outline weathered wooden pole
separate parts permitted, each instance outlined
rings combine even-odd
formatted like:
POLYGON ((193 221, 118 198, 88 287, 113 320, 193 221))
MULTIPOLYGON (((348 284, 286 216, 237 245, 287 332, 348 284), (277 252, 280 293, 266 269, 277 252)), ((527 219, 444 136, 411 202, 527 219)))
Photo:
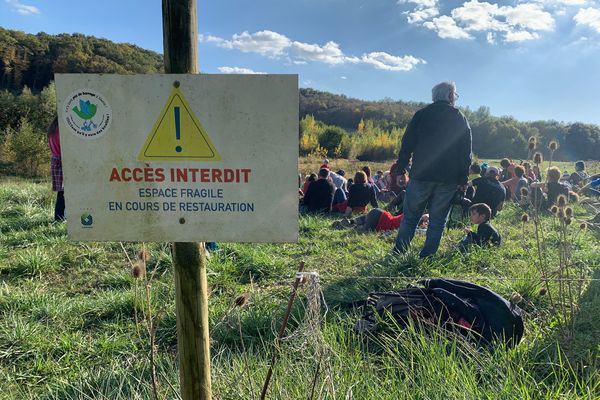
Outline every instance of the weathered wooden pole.
MULTIPOLYGON (((185 400, 210 400, 211 396, 210 343, 208 320, 208 290, 206 272, 205 243, 173 243, 174 272, 176 295, 177 329, 181 398, 185 400)), ((164 63, 166 73, 194 74, 199 72, 197 46, 197 23, 196 0, 162 0, 163 27, 164 63)), ((182 218, 181 223, 186 223, 182 218)))

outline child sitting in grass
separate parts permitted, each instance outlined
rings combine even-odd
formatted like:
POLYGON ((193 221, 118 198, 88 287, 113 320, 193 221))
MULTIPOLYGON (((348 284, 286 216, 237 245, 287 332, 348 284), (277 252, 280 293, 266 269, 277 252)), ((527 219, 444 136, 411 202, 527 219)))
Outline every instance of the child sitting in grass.
POLYGON ((465 230, 466 235, 460 243, 459 247, 462 252, 467 251, 470 245, 473 244, 483 247, 490 245, 500 245, 501 241, 501 237, 497 230, 490 224, 491 213, 491 209, 486 203, 477 203, 472 205, 469 209, 471 223, 478 225, 477 232, 473 232, 470 227, 466 227, 465 230))

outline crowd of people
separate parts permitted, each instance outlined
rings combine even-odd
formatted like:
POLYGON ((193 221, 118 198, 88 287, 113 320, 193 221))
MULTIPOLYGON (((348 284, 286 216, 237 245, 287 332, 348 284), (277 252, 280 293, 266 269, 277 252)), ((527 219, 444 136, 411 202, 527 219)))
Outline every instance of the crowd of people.
POLYGON ((426 231, 426 238, 420 257, 428 257, 436 253, 445 227, 453 207, 457 206, 477 229, 465 228, 465 236, 456 248, 466 252, 472 245, 485 246, 502 244, 501 235, 491 222, 502 209, 505 202, 514 202, 525 208, 533 207, 539 210, 550 209, 562 194, 567 198, 577 195, 600 196, 600 174, 588 175, 584 161, 575 162, 573 174, 563 173, 555 166, 548 168, 543 178, 539 165, 521 161, 518 165, 506 157, 496 166, 471 161, 471 130, 467 119, 454 104, 458 96, 454 82, 442 82, 432 89, 433 102, 416 113, 410 122, 403 137, 397 161, 391 165, 388 171, 377 171, 373 177, 369 167, 365 166, 350 179, 346 179, 346 171, 339 169, 334 172, 331 163, 325 159, 317 174, 310 174, 303 180, 299 175, 300 211, 308 213, 341 213, 344 217, 333 225, 337 227, 353 227, 359 231, 398 231, 394 251, 401 254, 407 251, 416 231, 426 231), (381 202, 386 204, 385 209, 379 207, 381 202))

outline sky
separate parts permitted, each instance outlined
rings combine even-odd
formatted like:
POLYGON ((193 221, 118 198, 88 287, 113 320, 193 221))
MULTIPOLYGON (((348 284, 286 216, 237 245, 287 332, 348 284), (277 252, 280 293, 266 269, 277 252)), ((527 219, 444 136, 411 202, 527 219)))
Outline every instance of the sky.
MULTIPOLYGON (((473 109, 486 105, 494 116, 510 115, 520 120, 551 120, 600 124, 600 0, 510 0, 506 1, 452 0, 202 0, 198 2, 199 60, 201 71, 207 73, 266 73, 299 74, 299 85, 367 100, 387 99, 430 102, 432 85, 445 80, 455 81, 460 97, 456 105, 473 109)), ((0 27, 32 33, 81 33, 133 44, 162 53, 161 0, 105 0, 85 3, 62 0, 0 0, 0 27)))

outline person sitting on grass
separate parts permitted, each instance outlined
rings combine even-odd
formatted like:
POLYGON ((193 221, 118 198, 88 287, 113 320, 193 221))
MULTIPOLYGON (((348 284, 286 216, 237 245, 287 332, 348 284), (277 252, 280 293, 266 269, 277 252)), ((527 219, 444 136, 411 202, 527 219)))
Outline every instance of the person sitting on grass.
POLYGON ((349 193, 347 201, 336 206, 339 211, 344 212, 349 215, 354 211, 363 213, 367 211, 367 204, 372 204, 370 205, 375 208, 379 207, 374 188, 367 183, 367 177, 364 171, 359 171, 355 174, 353 183, 349 190, 349 193))
POLYGON ((467 251, 471 244, 477 245, 483 247, 490 245, 501 245, 501 237, 497 230, 490 224, 491 210, 487 204, 481 203, 476 203, 471 206, 469 210, 470 218, 471 223, 478 225, 477 232, 473 232, 470 227, 466 227, 465 230, 466 235, 460 243, 459 247, 462 252, 467 251))
POLYGON ((511 162, 511 160, 507 158, 505 158, 501 160, 500 164, 502 168, 500 179, 501 181, 505 181, 515 176, 514 175, 515 164, 511 162))
POLYGON ((522 188, 528 188, 528 180, 524 177, 525 173, 525 168, 519 165, 515 167, 514 172, 515 176, 506 181, 501 182, 509 192, 510 190, 510 197, 512 200, 517 202, 521 200, 521 192, 522 188))
MULTIPOLYGON (((333 228, 338 228, 353 227, 359 232, 377 232, 397 230, 399 227, 403 218, 403 213, 396 216, 385 210, 378 208, 374 208, 367 213, 352 219, 345 218, 339 221, 335 221, 332 225, 333 228)), ((418 225, 419 229, 426 229, 428 224, 429 215, 424 213, 418 225)))
POLYGON ((475 189, 475 193, 473 197, 469 199, 473 204, 478 203, 484 203, 488 205, 492 211, 492 217, 495 217, 498 211, 502 209, 504 200, 506 196, 506 190, 502 184, 498 181, 499 169, 493 166, 486 167, 486 173, 484 177, 477 178, 472 181, 471 184, 475 189))
POLYGON ((317 174, 313 173, 310 173, 312 174, 306 176, 304 183, 302 187, 302 193, 305 194, 306 194, 311 183, 317 180, 317 174))
POLYGON ((584 186, 589 176, 585 169, 585 165, 584 161, 577 161, 575 164, 575 172, 571 174, 568 180, 571 185, 572 185, 573 189, 578 189, 584 186))
POLYGON ((331 211, 335 188, 333 184, 329 179, 329 169, 322 168, 319 172, 319 179, 311 183, 307 191, 304 196, 303 203, 307 211, 315 213, 327 213, 331 211))
POLYGON ((546 199, 543 204, 545 208, 549 208, 556 203, 558 197, 562 194, 568 197, 569 195, 569 187, 560 181, 561 175, 561 170, 557 167, 550 167, 547 171, 546 175, 547 183, 538 182, 532 183, 531 186, 532 190, 536 191, 535 197, 541 197, 540 191, 546 194, 546 199))
POLYGON ((528 183, 531 183, 536 181, 537 179, 536 175, 533 170, 530 162, 525 162, 524 161, 523 166, 525 169, 525 177, 528 181, 528 183))

